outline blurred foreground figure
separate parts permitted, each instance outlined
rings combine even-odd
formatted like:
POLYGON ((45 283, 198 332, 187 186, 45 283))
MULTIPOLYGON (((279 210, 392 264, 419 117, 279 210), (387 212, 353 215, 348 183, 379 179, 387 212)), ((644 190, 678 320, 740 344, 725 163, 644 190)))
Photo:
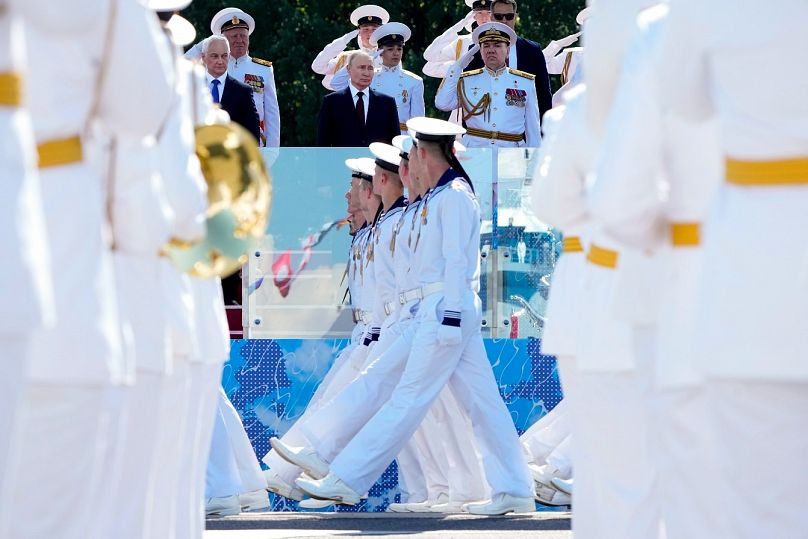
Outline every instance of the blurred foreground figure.
POLYGON ((108 222, 107 194, 110 178, 99 173, 89 160, 98 150, 97 130, 138 138, 157 132, 170 106, 170 90, 165 53, 158 45, 159 30, 155 16, 135 0, 89 1, 53 3, 42 1, 12 2, 12 11, 23 16, 29 73, 24 95, 33 122, 46 223, 51 250, 50 271, 59 276, 59 285, 55 292, 56 325, 39 333, 33 344, 17 443, 18 463, 9 475, 13 497, 6 502, 11 517, 3 521, 0 536, 17 538, 86 537, 94 522, 101 483, 107 470, 108 413, 105 404, 124 377, 108 222), (138 58, 138 70, 120 59, 135 53, 138 58), (58 99, 54 95, 54 81, 58 81, 58 99), (93 24, 86 23, 91 13, 93 24))

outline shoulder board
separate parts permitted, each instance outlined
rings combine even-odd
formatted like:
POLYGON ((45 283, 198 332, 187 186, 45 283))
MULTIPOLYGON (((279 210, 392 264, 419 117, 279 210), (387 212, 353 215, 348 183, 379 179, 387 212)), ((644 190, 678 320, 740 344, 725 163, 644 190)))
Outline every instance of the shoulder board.
POLYGON ((273 66, 272 62, 257 58, 252 57, 252 61, 255 63, 269 67, 273 66))
POLYGON ((509 73, 526 78, 530 80, 534 80, 535 79, 535 75, 516 69, 509 68, 509 73))
POLYGON ((410 71, 402 69, 402 72, 418 80, 424 80, 420 76, 410 71))
POLYGON ((461 77, 471 76, 473 75, 477 75, 483 72, 484 68, 468 71, 461 73, 461 77))

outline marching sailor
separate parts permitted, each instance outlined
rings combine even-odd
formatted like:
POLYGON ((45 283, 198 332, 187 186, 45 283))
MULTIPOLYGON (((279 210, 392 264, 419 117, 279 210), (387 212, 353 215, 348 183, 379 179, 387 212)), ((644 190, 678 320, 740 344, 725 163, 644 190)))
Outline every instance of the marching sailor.
POLYGON ((471 418, 477 440, 485 459, 492 463, 485 472, 492 489, 491 501, 465 506, 470 513, 497 514, 535 511, 532 484, 512 422, 499 394, 482 342, 480 301, 476 292, 479 286, 479 207, 470 182, 452 151, 453 141, 464 129, 443 120, 417 118, 409 121, 408 126, 418 138, 415 150, 410 155, 418 176, 431 188, 418 213, 416 241, 422 250, 418 271, 423 299, 416 315, 412 347, 402 376, 389 399, 331 463, 326 476, 320 480, 299 479, 296 484, 313 496, 357 504, 360 493, 367 490, 411 437, 441 391, 449 383, 465 414, 471 418))

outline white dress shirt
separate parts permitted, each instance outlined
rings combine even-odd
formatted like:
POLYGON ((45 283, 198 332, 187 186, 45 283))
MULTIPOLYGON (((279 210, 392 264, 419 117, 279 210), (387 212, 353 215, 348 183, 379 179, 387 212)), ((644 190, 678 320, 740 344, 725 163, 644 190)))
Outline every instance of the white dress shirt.
POLYGON ((223 97, 226 83, 227 75, 227 71, 219 77, 214 77, 208 72, 206 72, 206 78, 209 91, 213 92, 212 91, 212 81, 215 79, 221 81, 218 87, 219 91, 219 99, 221 103, 223 97))
MULTIPOLYGON (((365 119, 365 123, 367 123, 368 112, 369 106, 369 94, 370 90, 369 87, 362 90, 363 94, 364 110, 365 119)), ((358 89, 351 83, 348 84, 352 97, 355 108, 357 106, 359 89, 358 89)))

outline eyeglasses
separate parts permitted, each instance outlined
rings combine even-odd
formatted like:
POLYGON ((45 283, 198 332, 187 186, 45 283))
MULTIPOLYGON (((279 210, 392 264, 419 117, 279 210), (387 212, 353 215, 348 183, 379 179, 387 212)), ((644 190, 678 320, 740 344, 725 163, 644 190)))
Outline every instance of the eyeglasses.
POLYGON ((492 14, 493 18, 498 21, 502 21, 505 20, 509 21, 513 20, 516 16, 516 14, 512 12, 513 13, 498 13, 492 14))

